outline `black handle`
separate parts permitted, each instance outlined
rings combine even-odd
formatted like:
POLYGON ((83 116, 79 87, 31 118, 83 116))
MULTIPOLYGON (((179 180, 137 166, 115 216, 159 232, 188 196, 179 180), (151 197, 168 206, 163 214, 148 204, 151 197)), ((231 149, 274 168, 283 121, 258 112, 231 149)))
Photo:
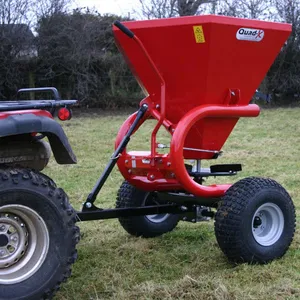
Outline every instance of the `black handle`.
POLYGON ((134 33, 119 21, 115 21, 114 24, 117 28, 118 28, 130 38, 133 38, 134 37, 134 33))
POLYGON ((26 88, 20 89, 17 91, 17 95, 21 94, 19 93, 37 92, 52 92, 55 100, 59 100, 61 99, 59 93, 57 89, 53 87, 43 87, 41 88, 26 88))

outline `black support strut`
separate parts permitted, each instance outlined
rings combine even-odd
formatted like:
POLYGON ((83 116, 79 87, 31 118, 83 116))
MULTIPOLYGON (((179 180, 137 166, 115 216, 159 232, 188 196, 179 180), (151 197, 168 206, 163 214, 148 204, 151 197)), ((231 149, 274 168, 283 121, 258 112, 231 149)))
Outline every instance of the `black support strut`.
POLYGON ((191 206, 187 207, 178 205, 170 204, 166 204, 164 205, 147 206, 139 207, 118 208, 112 209, 96 209, 87 211, 85 210, 81 212, 77 212, 77 216, 79 221, 87 221, 92 220, 107 219, 123 217, 142 216, 146 215, 159 214, 171 213, 176 214, 185 214, 189 212, 196 212, 196 206, 191 206))
POLYGON ((110 174, 116 163, 120 155, 126 147, 129 141, 130 141, 130 137, 138 125, 139 122, 143 117, 148 108, 147 104, 143 104, 140 108, 137 113, 136 118, 126 134, 122 140, 118 147, 113 154, 108 164, 90 193, 87 198, 87 199, 83 205, 82 211, 86 211, 98 209, 93 204, 96 199, 96 198, 104 184, 110 174))
POLYGON ((163 204, 161 205, 150 206, 136 207, 132 207, 109 209, 96 209, 96 208, 79 212, 76 212, 77 214, 78 221, 85 221, 115 218, 141 216, 157 214, 164 214, 168 213, 181 215, 183 221, 197 222, 198 218, 209 217, 213 218, 215 213, 206 209, 201 209, 201 213, 200 216, 198 211, 200 207, 196 205, 189 205, 185 206, 176 204, 163 204))

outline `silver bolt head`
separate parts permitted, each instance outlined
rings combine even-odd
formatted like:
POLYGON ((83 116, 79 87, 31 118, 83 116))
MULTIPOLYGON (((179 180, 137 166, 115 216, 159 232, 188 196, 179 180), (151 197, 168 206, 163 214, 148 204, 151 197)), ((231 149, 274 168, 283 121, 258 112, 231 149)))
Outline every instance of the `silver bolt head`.
POLYGON ((152 175, 150 175, 150 179, 152 180, 156 178, 155 177, 152 173, 152 175))
POLYGON ((3 225, 0 226, 0 231, 3 231, 7 228, 3 225))
POLYGON ((4 256, 5 254, 5 253, 2 249, 0 252, 0 257, 4 256))
POLYGON ((18 239, 17 236, 12 236, 11 239, 12 241, 17 242, 18 239))
POLYGON ((92 206, 93 205, 89 202, 88 202, 85 204, 86 208, 91 208, 92 206))

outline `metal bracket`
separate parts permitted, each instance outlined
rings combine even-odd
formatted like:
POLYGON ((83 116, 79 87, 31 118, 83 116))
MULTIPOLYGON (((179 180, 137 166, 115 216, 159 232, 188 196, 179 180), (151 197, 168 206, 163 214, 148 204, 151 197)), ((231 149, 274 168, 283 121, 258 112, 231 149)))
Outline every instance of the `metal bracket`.
POLYGON ((138 125, 139 122, 143 117, 148 108, 148 104, 143 104, 140 108, 137 113, 136 118, 121 142, 113 154, 111 158, 103 172, 97 182, 88 196, 87 199, 83 205, 82 210, 83 211, 90 211, 97 210, 98 208, 92 204, 95 202, 96 198, 104 184, 114 167, 118 159, 123 151, 126 147, 130 140, 130 137, 138 125))

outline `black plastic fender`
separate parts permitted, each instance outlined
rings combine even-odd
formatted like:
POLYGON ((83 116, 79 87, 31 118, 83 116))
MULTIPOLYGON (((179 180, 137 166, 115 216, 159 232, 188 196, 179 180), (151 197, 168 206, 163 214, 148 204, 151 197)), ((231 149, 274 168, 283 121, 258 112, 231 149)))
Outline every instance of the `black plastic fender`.
POLYGON ((30 113, 24 113, 17 115, 11 115, 5 118, 0 120, 0 138, 10 136, 31 133, 41 133, 48 137, 52 151, 56 160, 58 164, 73 164, 77 163, 76 157, 69 143, 66 135, 60 124, 54 120, 48 117, 40 116, 30 113))

